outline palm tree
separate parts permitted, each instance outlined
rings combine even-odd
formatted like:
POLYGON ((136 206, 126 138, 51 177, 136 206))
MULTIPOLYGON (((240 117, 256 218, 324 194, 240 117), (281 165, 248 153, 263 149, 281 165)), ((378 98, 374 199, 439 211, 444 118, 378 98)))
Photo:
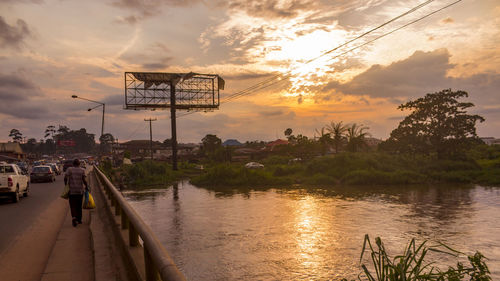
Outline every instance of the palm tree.
POLYGON ((367 132, 364 131, 369 129, 369 127, 362 125, 358 125, 354 123, 347 128, 347 132, 346 136, 348 141, 347 146, 348 150, 352 152, 356 152, 358 149, 363 147, 367 145, 366 142, 366 137, 370 136, 371 135, 367 132))
POLYGON ((315 129, 315 131, 319 136, 318 140, 321 145, 321 151, 322 155, 325 155, 327 150, 329 146, 332 141, 330 134, 331 133, 326 133, 325 127, 322 127, 321 130, 315 129))
POLYGON ((341 121, 337 123, 333 122, 329 123, 331 124, 326 126, 326 130, 330 132, 330 136, 334 145, 335 151, 335 153, 338 153, 339 149, 344 142, 345 140, 345 133, 347 129, 347 126, 341 121))

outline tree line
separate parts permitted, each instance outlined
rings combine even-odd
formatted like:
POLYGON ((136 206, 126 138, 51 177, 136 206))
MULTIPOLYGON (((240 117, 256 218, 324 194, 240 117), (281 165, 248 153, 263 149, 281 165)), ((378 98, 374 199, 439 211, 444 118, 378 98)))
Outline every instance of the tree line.
MULTIPOLYGON (((484 117, 474 114, 468 114, 467 110, 475 105, 469 102, 462 102, 461 99, 468 97, 468 93, 460 90, 456 91, 445 89, 441 91, 427 94, 422 97, 397 106, 400 111, 411 111, 391 133, 389 138, 373 149, 390 153, 415 155, 420 154, 431 156, 440 159, 464 159, 467 150, 476 144, 483 143, 479 139, 476 132, 476 123, 485 121, 484 117)), ((356 152, 365 150, 369 148, 367 141, 371 135, 368 131, 369 127, 362 124, 338 122, 333 121, 315 131, 315 137, 309 138, 301 134, 294 135, 291 127, 283 131, 290 145, 280 146, 276 148, 275 154, 286 154, 303 158, 310 158, 319 154, 324 155, 328 152, 338 153, 342 151, 356 152)), ((220 138, 215 135, 209 134, 202 139, 201 154, 217 161, 224 161, 230 159, 231 149, 222 147, 220 138)))

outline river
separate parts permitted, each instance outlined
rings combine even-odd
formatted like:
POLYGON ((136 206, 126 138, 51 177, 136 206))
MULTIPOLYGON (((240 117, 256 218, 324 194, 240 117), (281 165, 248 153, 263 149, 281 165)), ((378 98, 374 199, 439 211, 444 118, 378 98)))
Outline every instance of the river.
MULTIPOLYGON (((409 241, 415 237, 418 243, 427 240, 431 242, 442 241, 451 247, 469 254, 477 250, 485 255, 494 280, 500 280, 500 188, 489 188, 477 186, 342 187, 327 190, 319 189, 272 189, 261 191, 243 191, 220 192, 196 187, 184 181, 176 186, 163 189, 140 191, 123 191, 124 196, 151 227, 188 280, 335 280, 345 277, 353 280, 360 271, 359 260, 365 234, 373 238, 380 236, 391 255, 401 254, 409 241)), ((437 255, 438 262, 442 265, 455 265, 453 260, 437 255)))

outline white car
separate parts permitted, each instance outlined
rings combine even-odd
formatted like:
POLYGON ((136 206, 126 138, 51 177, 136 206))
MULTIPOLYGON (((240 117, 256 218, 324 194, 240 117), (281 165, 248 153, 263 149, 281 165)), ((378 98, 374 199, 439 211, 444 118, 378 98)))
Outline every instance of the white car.
POLYGON ((245 163, 245 168, 250 169, 260 169, 264 168, 264 165, 256 162, 250 162, 246 164, 245 163))
POLYGON ((19 200, 22 193, 25 198, 29 195, 29 182, 28 177, 17 165, 13 164, 8 164, 4 162, 0 162, 0 196, 10 196, 16 204, 19 200))

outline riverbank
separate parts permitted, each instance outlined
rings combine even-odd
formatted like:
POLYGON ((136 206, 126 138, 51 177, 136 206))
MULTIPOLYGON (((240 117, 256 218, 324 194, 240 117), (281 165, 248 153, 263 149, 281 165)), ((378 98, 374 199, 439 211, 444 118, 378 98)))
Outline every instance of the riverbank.
POLYGON ((293 163, 287 164, 291 161, 286 157, 271 157, 261 162, 266 166, 262 169, 254 170, 247 169, 241 164, 229 163, 216 164, 206 170, 203 174, 194 177, 190 180, 194 185, 215 187, 224 186, 230 187, 245 186, 289 186, 293 184, 320 185, 324 186, 341 185, 397 185, 420 184, 453 183, 475 183, 485 185, 500 185, 500 159, 436 160, 429 157, 419 156, 412 157, 397 155, 391 155, 383 153, 342 153, 337 155, 319 157, 307 162, 293 163))
POLYGON ((274 155, 257 161, 265 165, 260 169, 249 169, 245 167, 243 162, 208 162, 198 165, 181 162, 178 171, 172 171, 171 165, 165 162, 147 161, 140 162, 133 165, 124 165, 114 169, 109 165, 103 165, 103 170, 119 187, 138 189, 158 187, 164 187, 182 179, 188 179, 196 186, 216 188, 249 188, 290 187, 297 184, 319 186, 384 185, 443 184, 451 183, 470 184, 480 184, 486 186, 500 186, 500 148, 481 147, 470 151, 466 159, 458 160, 438 160, 434 157, 423 155, 411 155, 391 154, 379 152, 365 152, 353 153, 345 152, 333 155, 320 156, 307 160, 294 159, 290 156, 274 155))

